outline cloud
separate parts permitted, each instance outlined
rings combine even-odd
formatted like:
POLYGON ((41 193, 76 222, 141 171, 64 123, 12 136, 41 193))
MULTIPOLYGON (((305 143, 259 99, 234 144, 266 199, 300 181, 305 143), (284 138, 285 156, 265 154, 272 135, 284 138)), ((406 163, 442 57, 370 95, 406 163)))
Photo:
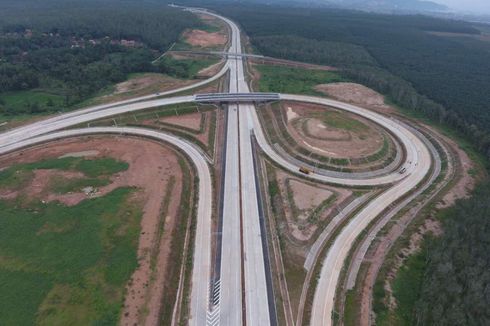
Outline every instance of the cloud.
POLYGON ((484 13, 490 13, 490 0, 432 0, 435 2, 447 5, 448 7, 462 11, 468 11, 484 13))

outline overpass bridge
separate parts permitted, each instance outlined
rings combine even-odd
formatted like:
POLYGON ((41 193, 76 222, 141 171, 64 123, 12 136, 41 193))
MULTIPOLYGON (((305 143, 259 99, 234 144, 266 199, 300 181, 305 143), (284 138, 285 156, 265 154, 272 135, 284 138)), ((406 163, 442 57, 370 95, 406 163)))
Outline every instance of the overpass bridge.
POLYGON ((183 54, 202 55, 207 56, 211 55, 220 56, 227 58, 242 58, 246 57, 253 58, 259 58, 261 59, 266 58, 262 55, 253 54, 241 53, 230 52, 220 51, 194 51, 176 50, 172 50, 167 52, 168 53, 179 54, 183 54))
POLYGON ((253 102, 251 103, 264 102, 279 101, 281 96, 277 93, 207 93, 205 94, 199 94, 195 95, 195 102, 202 103, 220 103, 225 102, 238 103, 242 103, 253 102))

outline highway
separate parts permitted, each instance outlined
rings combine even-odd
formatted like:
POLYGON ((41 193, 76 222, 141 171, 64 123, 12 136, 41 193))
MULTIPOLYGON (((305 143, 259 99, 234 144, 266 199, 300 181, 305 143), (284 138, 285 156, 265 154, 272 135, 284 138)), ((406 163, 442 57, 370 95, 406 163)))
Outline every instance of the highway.
MULTIPOLYGON (((243 234, 243 252, 245 287, 245 293, 246 325, 251 325, 255 326, 271 324, 269 305, 269 300, 273 300, 267 290, 267 283, 264 256, 266 254, 263 250, 264 246, 263 242, 266 236, 261 234, 259 209, 258 206, 258 193, 255 170, 252 152, 252 140, 253 126, 250 113, 255 111, 255 106, 251 104, 239 104, 238 108, 239 114, 239 143, 240 151, 241 189, 243 234)), ((251 93, 245 78, 243 58, 237 56, 236 75, 236 82, 238 86, 237 93, 251 93)), ((242 52, 239 29, 235 24, 231 29, 236 30, 237 38, 237 47, 234 52, 238 54, 242 52)))
MULTIPOLYGON (((357 179, 335 178, 313 174, 312 178, 320 181, 352 186, 356 185, 375 186, 381 184, 394 184, 394 186, 381 194, 363 208, 341 231, 328 251, 323 263, 314 298, 310 325, 331 325, 334 300, 338 279, 344 263, 355 240, 366 227, 389 205, 406 195, 420 183, 430 170, 431 158, 429 151, 421 139, 398 123, 377 113, 352 105, 336 101, 306 96, 281 94, 281 100, 296 101, 328 105, 363 116, 381 125, 398 137, 406 151, 406 159, 402 168, 406 169, 405 173, 401 174, 396 171, 388 175, 364 179, 357 179)), ((244 250, 247 324, 256 325, 266 325, 271 324, 265 310, 249 310, 259 308, 258 302, 265 306, 262 298, 267 298, 261 292, 267 294, 265 287, 263 260, 261 265, 256 258, 253 263, 249 262, 251 258, 247 253, 262 256, 263 252, 257 245, 261 240, 260 235, 254 239, 249 233, 250 229, 256 231, 253 221, 258 221, 258 214, 255 210, 257 203, 256 195, 249 183, 244 183, 242 178, 242 195, 243 207, 251 205, 247 215, 243 214, 244 222, 244 250), (246 219, 250 221, 249 228, 245 223, 246 219), (250 249, 246 244, 250 240, 250 249), (264 289, 256 288, 263 285, 264 289), (248 305, 256 303, 253 307, 248 305)), ((251 133, 254 132, 258 142, 263 151, 276 162, 294 173, 298 173, 298 167, 292 165, 275 152, 266 140, 255 109, 252 105, 240 105, 240 151, 242 175, 253 178, 253 168, 245 158, 250 155, 248 148, 251 133)), ((249 92, 243 70, 243 64, 236 64, 238 89, 243 93, 249 92)), ((232 77, 230 84, 235 82, 232 77)), ((234 52, 239 53, 241 48, 234 52)), ((236 59, 241 62, 241 57, 236 59)))
MULTIPOLYGON (((372 200, 341 230, 324 258, 312 308, 311 325, 330 325, 336 288, 342 267, 357 236, 387 207, 407 194, 421 182, 430 170, 431 156, 424 142, 411 131, 396 121, 357 106, 323 98, 289 94, 251 94, 244 75, 243 57, 239 56, 230 56, 222 70, 215 76, 205 81, 176 90, 106 105, 96 106, 60 115, 0 134, 0 154, 59 138, 98 133, 121 133, 149 137, 170 143, 184 151, 195 164, 199 178, 199 196, 196 241, 194 245, 194 268, 192 273, 191 312, 189 325, 202 325, 209 321, 209 313, 219 311, 219 319, 213 319, 212 324, 241 325, 245 319, 246 325, 267 325, 271 324, 262 238, 260 229, 257 191, 252 151, 251 134, 255 136, 261 149, 270 159, 293 173, 299 174, 297 165, 287 160, 268 143, 256 112, 254 95, 258 99, 268 97, 273 100, 297 101, 325 105, 357 114, 369 119, 390 131, 398 138, 405 151, 405 161, 401 166, 407 170, 402 174, 397 171, 365 178, 312 174, 307 177, 313 180, 346 186, 368 186, 391 185, 391 187, 372 200), (151 130, 122 127, 108 127, 62 130, 67 128, 123 113, 174 104, 215 100, 229 102, 224 179, 223 218, 219 302, 217 306, 210 307, 208 296, 210 291, 211 245, 212 183, 208 166, 202 152, 194 145, 174 136, 151 130), (229 94, 225 95, 184 96, 163 98, 158 97, 191 89, 215 80, 230 70, 229 94)), ((223 20, 230 26, 232 39, 229 52, 241 54, 240 30, 233 22, 221 16, 206 12, 223 20)))

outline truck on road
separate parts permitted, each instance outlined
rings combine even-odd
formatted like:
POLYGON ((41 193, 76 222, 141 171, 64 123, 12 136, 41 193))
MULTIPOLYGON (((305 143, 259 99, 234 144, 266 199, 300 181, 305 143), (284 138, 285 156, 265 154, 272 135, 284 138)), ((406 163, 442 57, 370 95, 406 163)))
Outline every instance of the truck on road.
POLYGON ((307 175, 311 174, 312 172, 309 168, 301 166, 299 169, 300 172, 307 175))

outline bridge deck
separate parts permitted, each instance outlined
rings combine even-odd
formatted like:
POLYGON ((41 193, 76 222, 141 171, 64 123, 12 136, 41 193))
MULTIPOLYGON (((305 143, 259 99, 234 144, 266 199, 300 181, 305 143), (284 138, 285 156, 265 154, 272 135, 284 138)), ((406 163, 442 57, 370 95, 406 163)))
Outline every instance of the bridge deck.
POLYGON ((203 103, 206 102, 210 103, 221 102, 262 102, 277 101, 281 99, 278 93, 209 93, 207 94, 199 94, 195 95, 195 101, 203 103))

